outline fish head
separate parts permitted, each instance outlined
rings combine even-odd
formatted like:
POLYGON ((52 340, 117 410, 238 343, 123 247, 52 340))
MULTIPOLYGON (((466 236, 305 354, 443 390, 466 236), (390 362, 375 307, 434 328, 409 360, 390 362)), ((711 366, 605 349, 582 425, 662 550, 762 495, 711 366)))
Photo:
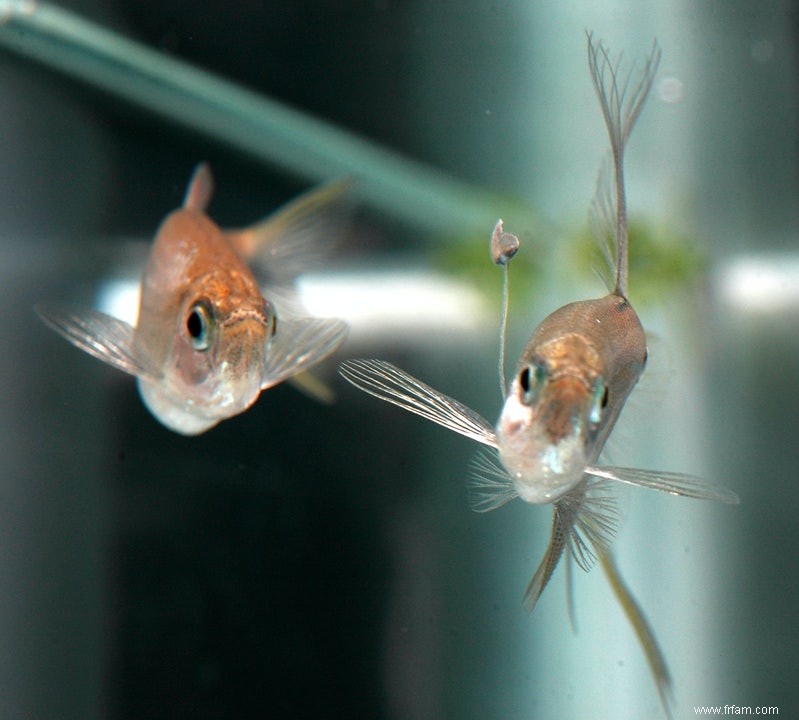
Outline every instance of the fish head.
POLYGON ((552 503, 570 490, 581 480, 586 465, 594 459, 590 457, 608 399, 607 387, 597 369, 597 357, 590 347, 566 340, 567 348, 561 338, 559 347, 545 346, 540 353, 521 363, 512 382, 497 427, 497 437, 500 459, 513 480, 519 496, 528 503, 552 503))
POLYGON ((242 412, 254 403, 261 391, 266 354, 277 325, 276 310, 246 278, 228 270, 219 269, 192 283, 182 299, 172 329, 172 343, 162 382, 156 384, 140 378, 139 385, 143 399, 158 418, 170 428, 184 434, 197 434, 226 419, 242 412))
POLYGON ((258 293, 240 292, 232 278, 209 277, 184 300, 182 312, 178 318, 173 355, 174 380, 185 386, 188 395, 206 411, 226 417, 239 413, 251 405, 260 393, 267 347, 276 330, 277 318, 274 307, 258 293))

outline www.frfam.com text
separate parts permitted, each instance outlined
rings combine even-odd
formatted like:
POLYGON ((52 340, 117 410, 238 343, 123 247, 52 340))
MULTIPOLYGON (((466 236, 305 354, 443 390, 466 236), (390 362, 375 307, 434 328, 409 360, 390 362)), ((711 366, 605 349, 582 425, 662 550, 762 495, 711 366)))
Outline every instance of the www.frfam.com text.
POLYGON ((779 715, 779 708, 775 706, 753 706, 725 705, 723 706, 696 706, 693 708, 696 715, 765 715, 779 715))

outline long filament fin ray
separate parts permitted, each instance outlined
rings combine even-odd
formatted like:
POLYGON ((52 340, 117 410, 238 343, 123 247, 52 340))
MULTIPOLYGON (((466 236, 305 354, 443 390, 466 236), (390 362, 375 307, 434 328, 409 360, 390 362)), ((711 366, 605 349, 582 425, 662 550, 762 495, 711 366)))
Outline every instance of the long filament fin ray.
POLYGON ((632 627, 644 653, 656 686, 663 708, 668 720, 672 718, 671 706, 672 698, 672 679, 665 658, 651 627, 644 614, 622 577, 609 551, 605 549, 598 552, 600 562, 613 592, 632 627))

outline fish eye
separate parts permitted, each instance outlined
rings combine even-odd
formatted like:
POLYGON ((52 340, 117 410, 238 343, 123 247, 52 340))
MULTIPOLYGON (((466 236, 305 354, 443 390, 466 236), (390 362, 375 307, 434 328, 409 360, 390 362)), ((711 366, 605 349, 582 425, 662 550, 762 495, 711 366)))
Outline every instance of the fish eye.
POLYGON ((195 350, 204 351, 210 347, 213 324, 213 317, 211 311, 206 304, 201 302, 193 305, 189 311, 186 322, 186 328, 190 338, 192 346, 195 350))
POLYGON ((648 348, 645 348, 642 365, 642 370, 645 368, 648 360, 648 348))
POLYGON ((537 398, 546 380, 549 370, 547 363, 541 358, 536 357, 532 364, 526 365, 521 369, 519 376, 519 386, 522 392, 520 400, 523 404, 529 406, 533 404, 537 398))
POLYGON ((529 392, 530 388, 530 367, 526 365, 522 370, 520 374, 519 382, 522 389, 525 394, 529 392))
POLYGON ((275 307, 267 300, 265 305, 266 309, 265 315, 267 320, 268 334, 270 338, 275 335, 277 327, 277 313, 275 307))
POLYGON ((594 399, 592 407, 589 416, 590 422, 596 425, 600 422, 602 415, 602 411, 607 407, 609 400, 609 391, 607 386, 601 379, 597 379, 595 386, 593 395, 594 399))

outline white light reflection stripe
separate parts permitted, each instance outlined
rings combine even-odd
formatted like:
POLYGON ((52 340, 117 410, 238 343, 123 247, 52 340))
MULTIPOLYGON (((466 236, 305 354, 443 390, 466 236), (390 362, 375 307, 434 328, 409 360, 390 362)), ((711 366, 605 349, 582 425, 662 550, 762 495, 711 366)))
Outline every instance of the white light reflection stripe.
MULTIPOLYGON (((376 335, 435 330, 458 333, 469 333, 483 327, 491 318, 483 296, 471 286, 442 275, 418 271, 375 271, 369 272, 308 275, 301 277, 297 283, 300 300, 311 316, 341 318, 350 324, 354 332, 365 335, 376 335)), ((105 282, 98 293, 97 306, 99 310, 136 325, 139 300, 139 283, 131 279, 114 279, 105 282)))

